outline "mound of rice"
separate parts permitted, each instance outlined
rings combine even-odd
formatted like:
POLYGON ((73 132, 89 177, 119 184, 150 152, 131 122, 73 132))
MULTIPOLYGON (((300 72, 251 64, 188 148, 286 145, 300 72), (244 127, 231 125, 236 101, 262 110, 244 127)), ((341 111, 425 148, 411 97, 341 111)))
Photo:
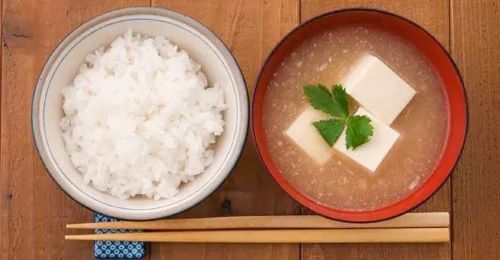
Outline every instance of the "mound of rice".
POLYGON ((107 49, 101 48, 86 57, 86 61, 70 85, 63 89, 64 100, 63 105, 65 116, 61 122, 66 149, 74 165, 81 173, 86 183, 91 183, 95 188, 121 199, 142 195, 155 199, 170 198, 177 194, 180 184, 191 181, 212 163, 214 152, 212 148, 217 136, 222 135, 224 123, 222 113, 225 108, 223 90, 215 84, 208 88, 206 75, 200 70, 200 65, 189 58, 188 54, 161 36, 151 38, 129 31, 117 38, 107 49))

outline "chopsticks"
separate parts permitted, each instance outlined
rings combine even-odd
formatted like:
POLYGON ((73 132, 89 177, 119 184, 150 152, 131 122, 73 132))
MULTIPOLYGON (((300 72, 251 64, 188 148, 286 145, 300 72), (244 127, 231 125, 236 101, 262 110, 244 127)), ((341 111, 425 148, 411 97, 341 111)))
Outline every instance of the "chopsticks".
POLYGON ((428 212, 426 213, 409 213, 390 220, 372 223, 349 223, 331 220, 320 216, 312 215, 261 216, 247 216, 225 217, 202 218, 182 219, 170 219, 150 221, 127 221, 67 224, 65 228, 74 229, 132 229, 155 230, 204 230, 227 229, 295 229, 331 228, 333 229, 352 228, 397 228, 412 227, 416 228, 423 227, 449 227, 449 216, 448 212, 428 212))
POLYGON ((288 216, 253 216, 177 219, 172 219, 140 222, 128 221, 69 224, 65 227, 72 229, 132 229, 155 230, 168 230, 162 232, 67 235, 64 239, 71 240, 105 240, 128 241, 170 242, 239 243, 422 243, 445 242, 449 241, 449 214, 445 212, 429 212, 427 213, 410 213, 391 220, 373 223, 348 223, 330 220, 319 216, 308 215, 288 216))
POLYGON ((228 230, 206 231, 183 231, 161 232, 133 233, 96 234, 82 235, 67 235, 64 239, 71 240, 102 240, 125 241, 164 242, 216 243, 433 243, 449 241, 449 232, 448 228, 399 228, 397 229, 305 229, 283 230, 228 230))

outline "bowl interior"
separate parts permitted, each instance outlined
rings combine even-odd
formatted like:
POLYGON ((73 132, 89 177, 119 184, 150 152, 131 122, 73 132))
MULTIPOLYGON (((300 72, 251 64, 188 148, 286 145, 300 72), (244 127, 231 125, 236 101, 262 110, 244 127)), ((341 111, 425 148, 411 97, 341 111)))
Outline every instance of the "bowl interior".
POLYGON ((243 144, 247 126, 246 109, 247 109, 246 90, 241 74, 230 54, 220 43, 208 38, 206 34, 212 35, 208 30, 191 26, 170 17, 143 14, 121 16, 95 23, 87 28, 79 28, 63 41, 46 65, 47 73, 39 79, 39 100, 35 93, 34 106, 34 132, 40 154, 51 175, 66 192, 78 201, 95 210, 115 217, 139 219, 154 218, 174 214, 194 205, 218 187, 228 174, 236 161, 243 144), (181 48, 187 51, 191 58, 200 64, 209 81, 209 85, 215 83, 220 84, 224 89, 227 108, 223 115, 226 123, 224 132, 217 140, 215 147, 215 161, 193 181, 181 186, 179 194, 172 199, 154 200, 140 197, 126 200, 121 200, 99 191, 84 183, 80 174, 74 166, 65 150, 61 129, 59 124, 63 115, 61 90, 71 82, 88 54, 100 47, 109 44, 129 29, 150 36, 163 35, 181 48))
POLYGON ((381 11, 364 9, 347 9, 325 14, 308 21, 288 34, 274 49, 263 66, 256 85, 252 109, 252 126, 254 138, 261 158, 269 172, 282 188, 297 201, 316 212, 328 217, 345 221, 362 222, 381 220, 399 215, 415 207, 424 201, 443 184, 456 163, 462 148, 465 136, 467 118, 465 93, 459 73, 449 55, 436 39, 419 26, 401 17, 381 11), (442 82, 442 86, 448 106, 448 131, 441 157, 427 181, 407 197, 389 206, 371 211, 355 212, 336 209, 319 204, 304 195, 287 181, 273 162, 266 147, 262 118, 263 108, 263 102, 267 86, 273 74, 288 55, 303 42, 309 38, 326 30, 353 25, 359 25, 377 28, 398 36, 413 45, 431 65, 442 82))

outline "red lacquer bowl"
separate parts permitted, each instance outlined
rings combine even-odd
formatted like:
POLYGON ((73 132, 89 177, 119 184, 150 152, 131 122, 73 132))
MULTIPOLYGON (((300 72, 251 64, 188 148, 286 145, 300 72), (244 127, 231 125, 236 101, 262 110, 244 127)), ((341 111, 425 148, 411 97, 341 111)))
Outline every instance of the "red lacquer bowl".
POLYGON ((430 197, 445 181, 453 169, 461 153, 465 138, 467 126, 467 105, 463 82, 456 66, 448 53, 433 36, 418 25, 402 17, 382 11, 367 9, 346 9, 325 14, 312 19, 299 26, 286 35, 271 52, 263 66, 256 83, 252 108, 252 127, 254 139, 261 159, 268 171, 279 185, 294 199, 311 210, 326 217, 339 220, 353 222, 369 222, 383 220, 400 215, 416 207, 430 197), (268 83, 281 62, 299 45, 305 40, 323 31, 345 26, 349 26, 354 24, 374 27, 391 33, 400 37, 413 45, 432 65, 436 73, 441 79, 443 88, 448 105, 448 123, 447 138, 441 155, 429 178, 417 189, 405 198, 391 205, 371 211, 358 212, 341 210, 321 205, 304 195, 285 179, 283 175, 273 162, 267 149, 265 140, 262 116, 263 116, 263 102, 268 83))

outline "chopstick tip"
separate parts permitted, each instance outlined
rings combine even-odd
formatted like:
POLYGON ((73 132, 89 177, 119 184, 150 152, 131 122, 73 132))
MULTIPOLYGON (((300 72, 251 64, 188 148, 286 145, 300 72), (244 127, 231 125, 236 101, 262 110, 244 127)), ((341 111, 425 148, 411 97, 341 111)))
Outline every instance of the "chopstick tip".
POLYGON ((68 229, 90 229, 97 228, 96 225, 96 223, 78 223, 74 224, 67 224, 64 226, 68 229))

